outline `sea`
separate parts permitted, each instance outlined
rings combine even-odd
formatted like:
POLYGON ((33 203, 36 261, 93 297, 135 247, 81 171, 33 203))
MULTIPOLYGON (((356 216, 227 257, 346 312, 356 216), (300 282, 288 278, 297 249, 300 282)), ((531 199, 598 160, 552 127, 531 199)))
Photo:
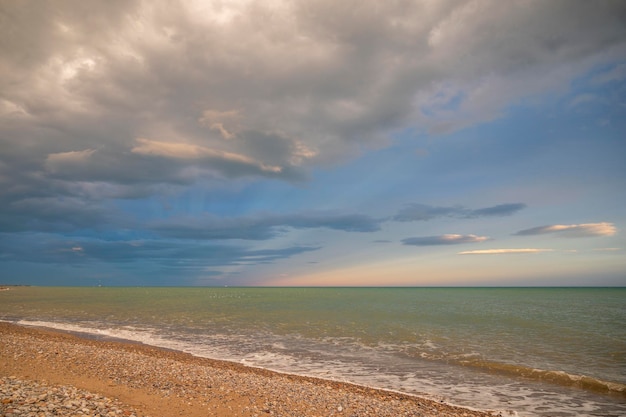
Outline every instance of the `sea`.
POLYGON ((12 287, 10 291, 0 291, 0 320, 24 325, 60 329, 91 337, 123 339, 186 352, 198 356, 237 362, 248 366, 351 383, 415 395, 474 409, 494 411, 513 416, 626 416, 626 288, 277 288, 223 287, 219 288, 41 287, 12 287))

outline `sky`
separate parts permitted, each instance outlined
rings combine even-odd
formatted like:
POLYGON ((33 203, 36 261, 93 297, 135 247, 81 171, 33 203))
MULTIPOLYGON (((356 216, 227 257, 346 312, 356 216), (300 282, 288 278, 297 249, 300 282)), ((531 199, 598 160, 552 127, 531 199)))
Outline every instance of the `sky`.
POLYGON ((61 1, 26 0, 0 2, 0 283, 43 285, 130 285, 407 286, 626 285, 626 2, 619 0, 485 0, 341 1, 317 0, 61 1))

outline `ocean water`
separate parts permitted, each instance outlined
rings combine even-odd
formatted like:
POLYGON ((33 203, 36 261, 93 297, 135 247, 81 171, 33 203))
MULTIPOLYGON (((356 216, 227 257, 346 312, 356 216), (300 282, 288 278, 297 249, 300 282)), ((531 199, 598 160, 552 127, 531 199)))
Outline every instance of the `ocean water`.
POLYGON ((179 350, 206 357, 229 360, 278 371, 344 381, 418 395, 476 409, 501 411, 505 415, 532 416, 626 416, 626 288, 99 288, 17 287, 0 293, 0 320, 22 324, 49 327, 105 337, 116 337, 179 350))

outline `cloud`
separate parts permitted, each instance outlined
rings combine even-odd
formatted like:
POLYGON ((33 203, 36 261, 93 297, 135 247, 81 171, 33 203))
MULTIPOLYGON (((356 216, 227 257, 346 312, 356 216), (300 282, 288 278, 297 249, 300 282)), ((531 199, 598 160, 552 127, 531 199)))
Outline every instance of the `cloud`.
MULTIPOLYGON (((358 14, 348 7, 323 1, 293 2, 237 2, 228 4, 183 2, 107 2, 101 5, 58 4, 54 7, 13 1, 2 5, 4 19, 0 38, 8 40, 0 46, 1 142, 5 155, 21 155, 26 150, 38 159, 98 148, 127 163, 139 160, 127 155, 136 137, 187 144, 209 150, 204 157, 221 162, 212 168, 230 178, 240 175, 233 163, 247 175, 267 176, 276 167, 283 168, 281 179, 292 180, 289 167, 334 163, 361 153, 365 149, 387 145, 393 133, 407 129, 438 131, 456 129, 494 119, 525 97, 561 89, 588 69, 621 57, 626 43, 622 6, 604 1, 601 7, 582 1, 537 3, 476 0, 465 2, 373 2, 361 5, 358 14)), ((106 174, 102 165, 101 178, 116 178, 119 166, 113 163, 106 174)), ((603 78, 613 79, 624 71, 618 66, 603 78)), ((126 169, 126 183, 142 173, 126 169)), ((190 158, 184 162, 194 166, 198 159, 190 158)))
POLYGON ((46 231, 51 232, 72 232, 80 230, 101 230, 113 224, 120 226, 124 223, 124 217, 114 210, 109 210, 98 203, 70 197, 32 197, 14 201, 0 208, 0 232, 46 231))
POLYGON ((88 149, 86 150, 55 153, 49 154, 45 161, 45 165, 52 173, 63 167, 74 165, 82 165, 88 163, 95 150, 96 149, 88 149))
POLYGON ((404 222, 413 221, 424 221, 442 217, 469 218, 506 216, 511 215, 523 209, 527 206, 522 203, 510 203, 477 209, 469 209, 462 206, 434 206, 422 204, 412 204, 399 211, 393 218, 393 220, 404 222))
POLYGON ((394 220, 403 222, 414 221, 423 221, 441 217, 453 217, 465 211, 465 209, 460 206, 450 207, 439 207, 422 204, 413 204, 399 211, 393 218, 394 220))
MULTIPOLYGON (((567 68, 566 62, 576 62, 583 57, 592 55, 593 43, 597 40, 603 44, 605 53, 618 54, 623 48, 617 39, 618 31, 615 19, 600 17, 598 7, 576 1, 569 10, 564 9, 566 3, 562 2, 532 6, 524 2, 505 3, 478 0, 460 3, 431 29, 428 39, 433 58, 438 64, 449 67, 450 81, 436 84, 430 92, 424 89, 418 97, 423 114, 430 119, 433 131, 449 131, 475 124, 477 120, 487 121, 501 116, 505 103, 515 101, 518 97, 540 94, 542 89, 551 90, 560 83, 559 78, 563 76, 570 78, 573 68, 567 68), (577 21, 585 21, 584 26, 596 27, 602 32, 596 40, 584 39, 583 32, 576 31, 577 21), (483 73, 482 68, 492 68, 492 74, 483 73), (601 28, 602 22, 612 21, 608 27, 601 28), (482 74, 476 78, 471 75, 482 74)), ((614 14, 623 18, 623 10, 618 10, 615 3, 614 14)))
MULTIPOLYGON (((0 2, 0 208, 0 230, 21 233, 39 231, 76 234, 108 228, 140 235, 176 236, 186 239, 228 239, 267 240, 291 229, 327 229, 354 232, 378 231, 381 221, 367 216, 311 213, 296 215, 253 215, 235 218, 208 215, 192 220, 179 214, 186 202, 171 210, 162 208, 176 198, 214 203, 229 192, 250 195, 255 182, 304 182, 315 172, 392 144, 400 133, 415 132, 419 135, 450 132, 497 118, 521 103, 532 105, 533 98, 552 93, 561 95, 592 69, 607 68, 592 81, 600 85, 622 79, 626 36, 624 9, 620 2, 559 1, 540 2, 485 0, 454 1, 368 2, 359 5, 358 12, 342 3, 322 0, 253 2, 170 1, 42 2, 28 0, 0 2), (133 213, 162 216, 165 220, 147 225, 135 220, 133 213)), ((476 209, 414 205, 397 212, 394 221, 416 221, 447 217, 462 218, 511 215, 526 207, 520 202, 476 209)), ((90 247, 76 241, 65 255, 86 258, 90 247)))
POLYGON ((373 232, 380 229, 380 220, 375 219, 368 216, 351 214, 307 213, 303 214, 273 215, 263 215, 234 218, 227 218, 210 215, 206 215, 193 218, 175 219, 152 223, 151 228, 163 236, 184 239, 215 240, 240 239, 249 240, 266 240, 274 237, 289 229, 300 229, 325 228, 349 232, 373 232))
POLYGON ((569 106, 573 108, 576 107, 590 104, 599 100, 601 99, 598 96, 594 94, 584 93, 585 94, 580 94, 575 97, 569 102, 569 106))
POLYGON ((622 250, 622 248, 614 247, 610 247, 608 248, 600 248, 594 249, 594 251, 605 252, 617 252, 622 250))
POLYGON ((295 246, 283 248, 258 250, 232 245, 200 244, 177 241, 153 240, 111 241, 81 238, 77 239, 63 238, 46 234, 35 235, 12 235, 10 239, 0 239, 0 252, 4 261, 22 261, 40 263, 75 264, 86 264, 96 262, 101 262, 125 265, 148 263, 165 267, 174 267, 178 269, 203 271, 206 267, 221 267, 265 264, 319 249, 311 246, 295 246))
POLYGON ((451 245, 460 244, 485 242, 483 241, 489 240, 489 237, 473 235, 445 234, 446 235, 421 237, 407 238, 402 241, 404 245, 423 246, 451 245))
MULTIPOLYGON (((101 181, 140 187, 150 184, 187 184, 206 179, 206 172, 228 178, 252 177, 302 181, 312 166, 332 164, 361 153, 364 148, 386 146, 392 133, 409 129, 434 131, 443 126, 453 129, 491 119, 522 98, 560 88, 589 68, 611 60, 626 45, 621 6, 605 3, 602 8, 583 2, 517 3, 505 5, 497 1, 476 0, 467 2, 375 2, 361 5, 358 14, 343 6, 322 1, 298 2, 238 2, 223 6, 193 2, 107 2, 98 6, 58 4, 53 7, 13 1, 2 5, 5 22, 0 28, 0 38, 8 40, 0 46, 0 145, 3 150, 2 160, 16 169, 13 182, 43 171, 69 182, 101 181)), ((612 80, 623 72, 618 65, 603 76, 612 80)))
POLYGON ((520 249, 494 249, 478 250, 462 251, 457 254, 464 255, 496 255, 519 254, 533 254, 554 251, 551 249, 522 248, 520 249))
POLYGON ((617 65, 616 65, 609 69, 594 76, 591 81, 596 84, 607 84, 613 82, 621 81, 626 79, 626 63, 622 63, 617 65))
POLYGON ((483 208, 474 210, 470 210, 466 217, 478 217, 501 216, 506 216, 511 215, 527 207, 522 203, 511 203, 509 204, 502 204, 490 207, 483 208))
POLYGON ((585 237, 608 236, 612 236, 616 234, 617 230, 613 223, 605 222, 599 223, 578 224, 568 225, 552 225, 536 227, 520 231, 514 234, 516 235, 523 236, 547 234, 554 234, 561 237, 585 237))
POLYGON ((213 110, 205 110, 199 120, 199 122, 207 126, 211 129, 219 132, 224 139, 230 140, 237 137, 237 131, 239 130, 237 120, 239 117, 239 112, 236 110, 223 111, 213 110))
POLYGON ((191 183, 203 177, 220 175, 232 178, 252 176, 297 180, 302 178, 302 174, 292 165, 284 167, 265 163, 242 154, 186 143, 159 141, 142 138, 136 138, 129 149, 116 151, 91 149, 48 154, 44 166, 51 177, 70 181, 102 181, 119 184, 172 183, 191 183))
POLYGON ((146 185, 167 184, 191 184, 199 177, 198 172, 191 169, 196 165, 196 160, 189 164, 173 158, 168 163, 164 163, 164 158, 153 155, 136 153, 131 152, 130 149, 92 149, 87 150, 56 153, 47 155, 43 168, 46 176, 43 180, 48 182, 57 181, 64 181, 67 185, 81 183, 107 183, 113 185, 122 185, 140 188, 146 185))
MULTIPOLYGON (((267 165, 244 155, 185 143, 165 142, 140 138, 136 140, 138 144, 131 149, 131 152, 138 154, 156 156, 191 161, 200 161, 209 164, 224 165, 228 164, 235 165, 250 169, 260 174, 264 173, 281 174, 282 168, 278 166, 267 165)), ((228 171, 225 167, 222 171, 228 171)))

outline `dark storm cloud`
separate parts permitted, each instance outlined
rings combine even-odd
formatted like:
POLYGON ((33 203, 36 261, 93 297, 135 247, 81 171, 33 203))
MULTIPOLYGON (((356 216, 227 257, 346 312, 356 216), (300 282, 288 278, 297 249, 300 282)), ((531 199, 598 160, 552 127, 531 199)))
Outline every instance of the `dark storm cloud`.
POLYGON ((201 245, 175 241, 156 241, 152 240, 142 241, 109 241, 94 239, 83 239, 61 238, 47 234, 1 234, 0 249, 0 259, 4 261, 22 261, 40 263, 79 264, 98 262, 117 264, 140 263, 150 263, 164 266, 202 269, 208 267, 220 267, 269 263, 307 252, 317 250, 317 247, 305 246, 295 246, 283 248, 258 250, 232 245, 201 245))
POLYGON ((28 198, 13 202, 0 209, 0 232, 17 231, 33 231, 70 232, 79 229, 95 229, 108 226, 114 223, 120 224, 112 213, 100 205, 91 203, 81 199, 71 198, 49 197, 45 198, 28 198))
MULTIPOLYGON (((41 162, 51 155, 97 149, 92 177, 111 182, 181 181, 181 164, 195 166, 199 161, 157 161, 132 157, 128 152, 137 137, 177 145, 192 145, 243 156, 258 164, 283 168, 278 178, 291 179, 291 171, 314 161, 331 161, 359 150, 360 144, 383 144, 390 131, 416 125, 462 125, 494 117, 507 102, 562 81, 544 68, 570 68, 592 55, 607 54, 624 45, 623 8, 616 2, 554 2, 529 5, 522 2, 403 2, 362 4, 356 14, 351 7, 325 2, 289 3, 235 3, 218 6, 210 2, 19 2, 3 3, 0 50, 1 120, 0 141, 22 157, 37 157, 41 162), (456 117, 447 110, 449 98, 466 97, 456 117), (507 94, 494 88, 508 80, 507 94), (485 70, 492 79, 483 84, 485 70)), ((228 177, 269 174, 267 170, 217 158, 204 162, 228 177)), ((80 180, 81 169, 58 170, 67 180, 80 180)))
MULTIPOLYGON (((34 1, 4 2, 0 7, 0 92, 0 141, 8 154, 42 162, 51 155, 92 150, 94 171, 87 179, 127 183, 191 180, 182 167, 203 166, 230 178, 248 175, 286 179, 302 178, 301 169, 358 153, 365 146, 385 144, 391 132, 409 127, 437 129, 459 127, 495 118, 510 101, 562 85, 593 57, 599 60, 616 56, 625 48, 624 7, 618 2, 555 1, 535 4, 476 0, 465 2, 372 2, 360 5, 358 13, 346 5, 317 1, 302 3, 242 2, 223 4, 208 2, 50 2, 34 1), (138 158, 128 153, 138 138, 179 146, 197 146, 217 152, 205 160, 138 158), (216 157, 220 152, 243 157, 237 161, 216 157), (454 112, 449 107, 462 97, 454 112), (262 167, 280 167, 277 172, 262 167)), ((84 170, 66 167, 55 172, 67 180, 81 181, 84 170)))

